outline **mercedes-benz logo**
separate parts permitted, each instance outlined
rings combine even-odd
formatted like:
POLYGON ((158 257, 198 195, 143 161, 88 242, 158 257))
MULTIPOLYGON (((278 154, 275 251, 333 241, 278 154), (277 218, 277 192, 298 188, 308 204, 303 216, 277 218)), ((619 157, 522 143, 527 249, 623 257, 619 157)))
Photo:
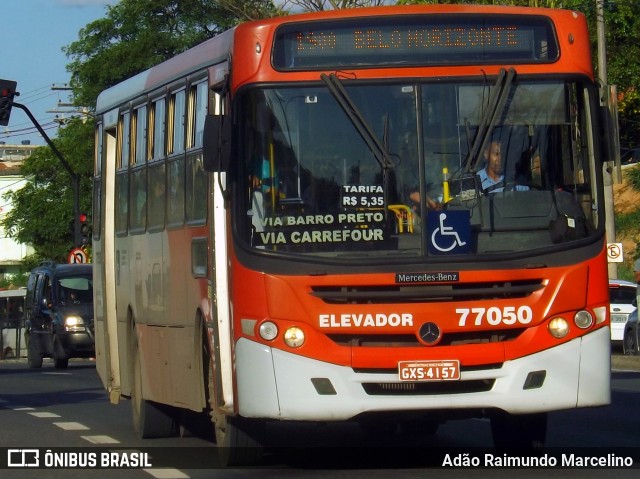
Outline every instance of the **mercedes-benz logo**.
POLYGON ((439 327, 435 323, 431 322, 427 322, 422 325, 419 330, 419 334, 420 338, 424 344, 429 345, 434 345, 438 343, 441 339, 442 333, 439 327))

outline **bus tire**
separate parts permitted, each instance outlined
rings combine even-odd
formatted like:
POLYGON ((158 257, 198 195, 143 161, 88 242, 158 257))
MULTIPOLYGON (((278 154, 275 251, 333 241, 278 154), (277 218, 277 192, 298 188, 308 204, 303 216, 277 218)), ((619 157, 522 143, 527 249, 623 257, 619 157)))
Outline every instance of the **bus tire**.
POLYGON ((544 447, 546 439, 547 423, 547 413, 536 413, 517 415, 500 412, 490 418, 491 429, 495 448, 499 450, 514 449, 535 449, 544 447))
POLYGON ((162 405, 143 399, 142 394, 141 363, 139 350, 137 344, 134 348, 133 361, 133 369, 131 394, 132 418, 134 429, 140 438, 154 438, 171 437, 173 430, 173 419, 162 405))
POLYGON ((263 447, 260 438, 264 432, 264 423, 256 420, 252 421, 239 417, 229 416, 220 410, 218 405, 223 403, 217 396, 215 385, 215 366, 208 343, 206 331, 203 331, 203 367, 207 405, 207 411, 211 416, 219 461, 221 466, 241 466, 257 464, 263 459, 263 447))
POLYGON ((244 466, 253 465, 259 463, 263 456, 263 447, 259 439, 261 427, 260 423, 251 421, 240 417, 232 417, 221 414, 216 417, 215 425, 216 445, 220 462, 222 466, 244 466))
POLYGON ((38 341, 33 341, 30 334, 26 336, 27 348, 27 359, 29 367, 34 369, 38 369, 42 367, 43 361, 43 357, 41 352, 38 346, 38 341))
POLYGON ((54 367, 57 369, 66 369, 68 366, 69 359, 58 337, 54 335, 53 340, 53 351, 54 367))

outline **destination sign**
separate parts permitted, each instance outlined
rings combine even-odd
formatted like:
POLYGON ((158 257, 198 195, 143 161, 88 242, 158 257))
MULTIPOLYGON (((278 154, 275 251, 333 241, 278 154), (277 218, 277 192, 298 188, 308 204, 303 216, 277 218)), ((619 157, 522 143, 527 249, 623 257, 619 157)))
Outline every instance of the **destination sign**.
POLYGON ((407 15, 376 17, 367 17, 286 24, 278 29, 274 45, 273 62, 275 68, 281 70, 319 69, 351 67, 358 68, 377 67, 443 65, 447 64, 532 63, 555 61, 558 57, 558 46, 553 27, 548 18, 540 16, 447 14, 443 15, 407 15))

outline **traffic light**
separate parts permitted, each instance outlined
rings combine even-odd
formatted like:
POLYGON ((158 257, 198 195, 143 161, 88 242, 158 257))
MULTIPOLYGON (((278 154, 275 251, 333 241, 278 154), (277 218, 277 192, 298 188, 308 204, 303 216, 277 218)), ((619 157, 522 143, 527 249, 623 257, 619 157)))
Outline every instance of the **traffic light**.
POLYGON ((5 80, 0 79, 0 126, 8 126, 13 99, 16 94, 17 81, 5 80))
POLYGON ((79 214, 78 221, 79 226, 78 231, 78 236, 75 240, 76 246, 84 246, 89 244, 90 238, 91 228, 89 224, 89 219, 87 214, 83 212, 79 214))

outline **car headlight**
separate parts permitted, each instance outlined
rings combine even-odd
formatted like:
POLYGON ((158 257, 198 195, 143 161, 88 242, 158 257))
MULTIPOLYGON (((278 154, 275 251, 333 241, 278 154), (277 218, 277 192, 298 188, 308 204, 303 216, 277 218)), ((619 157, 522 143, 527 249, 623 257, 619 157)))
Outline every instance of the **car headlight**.
POLYGON ((83 319, 79 316, 67 316, 64 321, 65 329, 68 331, 85 331, 84 323, 83 319))

